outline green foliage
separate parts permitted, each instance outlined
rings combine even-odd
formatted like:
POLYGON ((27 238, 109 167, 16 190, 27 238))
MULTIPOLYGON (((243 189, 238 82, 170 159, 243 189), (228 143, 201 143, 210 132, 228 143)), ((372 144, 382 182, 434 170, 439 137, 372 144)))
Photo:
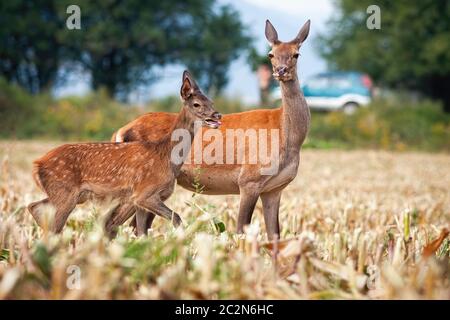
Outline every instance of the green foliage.
MULTIPOLYGON (((180 98, 176 96, 169 96, 167 97, 152 101, 148 106, 149 111, 177 112, 180 110, 180 98)), ((214 105, 217 106, 221 113, 225 114, 239 112, 245 110, 246 106, 237 98, 226 98, 221 96, 214 98, 214 105)))
POLYGON ((363 71, 371 75, 378 84, 398 88, 411 89, 442 100, 446 110, 450 112, 450 92, 447 87, 450 80, 450 21, 450 2, 433 0, 413 1, 402 0, 396 1, 382 0, 375 3, 381 8, 381 30, 369 30, 366 26, 366 8, 374 2, 368 0, 339 0, 335 2, 341 13, 334 15, 329 23, 330 29, 322 35, 317 47, 321 53, 330 64, 332 68, 363 71))
POLYGON ((226 231, 226 227, 224 223, 216 217, 213 218, 213 223, 218 233, 222 233, 226 231))
MULTIPOLYGON (((32 96, 18 86, 10 85, 0 78, 0 138, 17 138, 21 139, 42 138, 69 140, 109 140, 113 132, 130 121, 147 112, 154 111, 179 112, 181 105, 179 98, 174 96, 152 101, 143 109, 123 104, 111 99, 104 91, 100 90, 83 97, 69 97, 54 99, 44 94, 32 96)), ((347 115, 340 111, 325 113, 313 112, 311 127, 305 147, 312 148, 375 148, 397 150, 443 150, 450 151, 450 115, 443 112, 439 104, 429 100, 416 102, 403 95, 398 95, 393 97, 378 99, 366 108, 360 108, 354 115, 347 115)), ((219 97, 214 99, 217 109, 226 114, 247 110, 246 106, 237 98, 233 99, 219 97)))
POLYGON ((59 38, 60 32, 66 26, 57 12, 57 2, 53 0, 28 1, 11 0, 0 2, 0 75, 12 82, 18 84, 32 93, 36 93, 44 89, 49 89, 56 77, 62 53, 61 43, 59 38))
MULTIPOLYGON (((258 67, 262 65, 266 65, 271 66, 271 63, 269 58, 267 54, 259 54, 255 48, 251 48, 249 52, 248 61, 249 64, 252 70, 253 71, 257 71, 258 67)), ((266 51, 267 52, 271 51, 270 50, 270 46, 266 51)))
POLYGON ((8 261, 10 255, 10 251, 8 249, 2 248, 0 251, 0 261, 8 261))
POLYGON ((445 256, 449 256, 450 258, 450 241, 449 239, 445 239, 439 249, 437 250, 436 255, 439 258, 444 258, 445 256))
POLYGON ((244 103, 238 98, 228 98, 221 96, 223 97, 218 97, 214 98, 214 103, 215 105, 218 109, 223 114, 235 113, 244 111, 249 108, 248 107, 244 105, 244 103))
POLYGON ((19 87, 7 84, 5 80, 0 79, 0 138, 50 138, 80 140, 92 139, 99 140, 108 140, 114 131, 139 115, 141 111, 135 108, 122 105, 112 99, 102 90, 90 94, 84 97, 69 97, 56 100, 45 94, 32 96, 19 87))
POLYGON ((10 82, 18 84, 33 94, 51 89, 55 83, 64 80, 65 75, 72 69, 79 66, 91 76, 93 90, 103 87, 112 96, 125 100, 130 90, 155 79, 153 66, 162 66, 169 63, 179 63, 188 65, 206 89, 214 88, 217 93, 225 86, 228 80, 227 75, 230 63, 238 57, 242 51, 247 49, 251 40, 248 36, 237 12, 229 6, 216 7, 216 0, 114 1, 105 0, 99 1, 78 0, 76 3, 81 9, 81 30, 69 30, 66 26, 66 20, 69 16, 66 12, 66 8, 74 3, 69 0, 52 0, 30 1, 13 0, 0 2, 0 74, 10 82))
POLYGON ((347 115, 341 112, 319 113, 313 113, 311 127, 306 146, 314 148, 334 148, 338 147, 349 148, 353 147, 391 149, 396 150, 445 150, 450 151, 450 115, 443 112, 439 104, 427 100, 419 102, 410 101, 400 96, 395 98, 375 100, 368 108, 360 108, 354 115, 347 115))
POLYGON ((51 259, 51 255, 46 246, 42 243, 37 243, 34 249, 33 256, 33 260, 36 265, 42 273, 44 275, 48 278, 49 278, 52 270, 51 259))
POLYGON ((158 100, 154 100, 151 104, 151 110, 157 112, 178 112, 180 109, 180 98, 176 96, 168 96, 158 100))
POLYGON ((200 85, 207 92, 212 95, 219 94, 228 82, 228 72, 231 62, 239 57, 242 53, 251 48, 251 39, 240 19, 239 13, 230 6, 221 6, 215 14, 210 14, 194 22, 195 26, 202 31, 196 36, 189 49, 185 52, 182 60, 194 74, 200 85))
POLYGON ((6 137, 15 136, 24 138, 32 134, 38 134, 42 133, 40 126, 41 111, 43 111, 46 105, 50 103, 51 99, 46 95, 41 95, 33 97, 27 93, 21 88, 16 85, 10 85, 2 78, 0 78, 0 123, 1 127, 0 132, 0 137, 6 137))

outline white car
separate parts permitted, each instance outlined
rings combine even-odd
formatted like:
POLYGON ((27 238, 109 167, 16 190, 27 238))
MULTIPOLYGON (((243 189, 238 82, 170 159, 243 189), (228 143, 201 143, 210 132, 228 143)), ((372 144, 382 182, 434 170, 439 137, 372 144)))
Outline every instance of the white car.
MULTIPOLYGON (((308 105, 311 109, 326 110, 342 110, 347 113, 353 113, 359 106, 366 106, 372 101, 372 81, 367 75, 356 72, 331 72, 319 74, 306 81, 302 88, 308 105)), ((272 97, 276 100, 281 99, 281 91, 279 87, 272 92, 272 97)))

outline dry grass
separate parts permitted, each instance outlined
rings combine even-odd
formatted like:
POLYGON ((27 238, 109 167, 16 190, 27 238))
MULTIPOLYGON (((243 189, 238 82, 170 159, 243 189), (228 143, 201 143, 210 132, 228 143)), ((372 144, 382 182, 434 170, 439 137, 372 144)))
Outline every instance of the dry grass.
POLYGON ((167 204, 181 214, 187 226, 184 230, 174 230, 168 222, 157 219, 149 237, 136 239, 128 227, 122 228, 117 239, 109 241, 103 236, 101 219, 108 210, 108 205, 87 204, 76 210, 62 235, 53 235, 37 227, 24 208, 26 204, 43 196, 30 177, 31 161, 54 145, 50 143, 0 142, 0 280, 0 298, 63 298, 138 299, 155 298, 322 299, 326 298, 341 299, 404 299, 450 299, 450 242, 445 233, 450 221, 450 154, 393 153, 369 151, 303 151, 299 176, 284 192, 280 216, 283 241, 274 245, 266 243, 260 204, 256 209, 251 227, 244 238, 234 235, 239 197, 231 196, 195 196, 179 187, 167 204), (81 283, 79 289, 68 289, 73 271, 69 266, 79 266, 81 283), (225 225, 226 231, 220 232, 220 221, 225 225))

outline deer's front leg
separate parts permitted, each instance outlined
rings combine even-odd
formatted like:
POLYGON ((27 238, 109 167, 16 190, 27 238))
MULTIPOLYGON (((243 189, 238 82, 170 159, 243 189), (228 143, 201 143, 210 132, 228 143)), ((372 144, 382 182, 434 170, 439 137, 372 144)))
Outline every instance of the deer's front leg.
POLYGON ((237 227, 237 233, 241 235, 244 231, 244 226, 250 224, 253 212, 259 196, 259 192, 257 190, 250 188, 241 188, 240 193, 240 202, 238 218, 237 227))

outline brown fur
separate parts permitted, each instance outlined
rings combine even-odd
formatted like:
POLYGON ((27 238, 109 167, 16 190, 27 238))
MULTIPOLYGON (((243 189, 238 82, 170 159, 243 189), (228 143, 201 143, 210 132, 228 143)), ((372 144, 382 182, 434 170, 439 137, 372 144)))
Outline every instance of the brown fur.
MULTIPOLYGON (((225 137, 225 129, 280 129, 280 167, 277 175, 267 176, 260 174, 261 164, 204 164, 184 164, 177 179, 178 184, 189 190, 194 190, 193 184, 196 180, 202 185, 204 194, 240 194, 241 198, 238 221, 238 233, 243 232, 243 227, 250 222, 255 205, 258 198, 262 199, 266 229, 270 238, 278 237, 279 231, 278 216, 281 191, 296 177, 299 163, 299 152, 308 132, 310 117, 310 113, 303 95, 297 76, 297 61, 299 48, 308 35, 309 31, 309 20, 302 28, 295 39, 289 42, 280 42, 273 26, 267 20, 266 27, 266 36, 272 46, 270 56, 275 77, 280 81, 282 92, 282 107, 275 109, 262 109, 224 115, 220 129, 225 137), (201 167, 200 171, 195 169, 201 167)), ((143 141, 153 141, 165 134, 172 124, 176 115, 172 113, 148 113, 136 119, 120 129, 113 139, 118 142, 123 141, 125 137, 143 141)), ((209 143, 205 141, 203 148, 207 147, 209 143)), ((247 143, 244 148, 248 148, 247 143)))
MULTIPOLYGON (((143 223, 148 220, 148 216, 156 214, 173 221, 174 226, 178 226, 181 222, 180 216, 165 206, 163 202, 172 194, 175 180, 179 170, 179 166, 172 164, 170 156, 173 144, 171 137, 168 133, 157 141, 149 142, 144 141, 125 143, 90 143, 68 144, 60 146, 52 150, 42 157, 34 162, 33 176, 37 184, 47 195, 46 199, 31 204, 27 207, 40 226, 42 226, 42 219, 39 212, 39 205, 50 203, 56 208, 55 218, 52 228, 56 233, 61 231, 69 215, 76 205, 92 198, 98 198, 102 199, 111 198, 118 199, 120 204, 115 209, 111 216, 115 223, 107 222, 107 232, 112 235, 116 227, 134 212, 142 219, 143 223)), ((194 133, 194 121, 221 117, 212 107, 212 102, 202 94, 187 72, 183 76, 182 96, 183 100, 183 107, 168 131, 170 133, 176 129, 187 129, 192 137, 194 133), (193 101, 200 102, 201 106, 193 107, 193 101)))

